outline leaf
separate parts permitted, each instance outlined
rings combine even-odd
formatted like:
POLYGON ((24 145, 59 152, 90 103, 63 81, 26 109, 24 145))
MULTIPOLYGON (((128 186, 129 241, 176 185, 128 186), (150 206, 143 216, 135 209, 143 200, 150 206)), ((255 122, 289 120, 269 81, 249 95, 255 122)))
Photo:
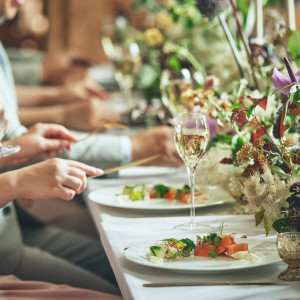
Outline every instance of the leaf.
POLYGON ((209 249, 209 256, 213 258, 216 258, 218 256, 216 252, 212 249, 209 249))
POLYGON ((287 217, 283 218, 282 218, 275 220, 273 224, 272 225, 273 228, 279 233, 287 231, 287 230, 290 226, 289 222, 287 217))
POLYGON ((243 126, 248 123, 248 119, 247 119, 245 111, 241 111, 240 108, 237 108, 232 111, 231 120, 232 123, 235 122, 239 125, 238 126, 239 130, 242 130, 243 126))
POLYGON ((180 71, 181 67, 181 65, 178 58, 176 54, 172 55, 170 58, 169 56, 168 63, 175 71, 180 71))
POLYGON ((234 103, 231 107, 231 110, 233 110, 240 107, 241 103, 240 102, 236 102, 238 103, 234 103))
POLYGON ((285 117, 285 106, 281 106, 277 112, 276 114, 275 123, 273 129, 273 134, 275 138, 280 139, 282 138, 284 133, 290 126, 289 124, 285 125, 283 124, 285 117))
POLYGON ((291 176, 283 171, 282 168, 281 168, 278 166, 273 165, 269 165, 269 167, 272 173, 278 175, 280 179, 289 179, 291 176))
POLYGON ((268 236, 270 232, 270 225, 267 219, 265 217, 264 220, 264 227, 266 234, 266 236, 268 236))
POLYGON ((290 114, 295 117, 299 115, 300 113, 300 107, 298 107, 294 102, 290 104, 289 109, 288 109, 290 114))
POLYGON ((262 128, 260 128, 252 133, 251 137, 251 141, 252 143, 257 139, 264 135, 270 127, 271 126, 266 126, 262 128))
POLYGON ((262 208, 259 212, 255 213, 255 221, 257 227, 260 223, 261 223, 264 218, 264 214, 265 210, 262 208))
POLYGON ((300 89, 298 88, 295 93, 294 96, 293 101, 294 99, 295 104, 300 108, 300 89))
POLYGON ((265 96, 262 98, 258 98, 260 99, 253 98, 249 96, 247 98, 251 100, 251 101, 254 105, 254 107, 259 106, 265 110, 266 112, 268 98, 269 97, 265 96))
POLYGON ((225 164, 233 164, 233 159, 231 158, 225 158, 221 160, 220 163, 225 164))
POLYGON ((292 32, 287 45, 288 50, 290 53, 293 59, 295 59, 300 56, 300 34, 299 30, 296 30, 292 32))
POLYGON ((236 160, 236 153, 241 150, 244 145, 244 142, 243 138, 237 135, 235 135, 232 139, 231 147, 232 151, 233 159, 236 160))
POLYGON ((300 165, 300 146, 296 146, 292 148, 291 151, 291 158, 293 163, 296 164, 300 165))

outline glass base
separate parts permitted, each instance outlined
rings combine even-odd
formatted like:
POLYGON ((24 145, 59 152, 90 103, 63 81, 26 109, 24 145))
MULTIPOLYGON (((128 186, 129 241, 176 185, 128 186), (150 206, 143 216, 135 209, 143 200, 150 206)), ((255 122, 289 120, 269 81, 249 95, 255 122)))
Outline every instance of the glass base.
POLYGON ((290 281, 300 281, 300 273, 299 266, 295 267, 288 266, 288 268, 280 274, 278 278, 281 280, 290 281))
POLYGON ((205 231, 205 232, 209 229, 211 229, 211 227, 202 223, 196 222, 187 222, 189 223, 180 224, 173 227, 173 229, 178 230, 192 232, 201 232, 205 231))
POLYGON ((0 149, 0 157, 4 157, 17 153, 20 149, 20 147, 18 146, 8 145, 10 146, 1 146, 0 149))

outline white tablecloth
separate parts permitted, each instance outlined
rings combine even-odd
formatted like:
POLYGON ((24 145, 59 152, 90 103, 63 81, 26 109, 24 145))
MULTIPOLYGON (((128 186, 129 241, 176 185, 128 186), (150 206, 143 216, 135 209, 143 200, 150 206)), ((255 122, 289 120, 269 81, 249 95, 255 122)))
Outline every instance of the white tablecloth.
MULTIPOLYGON (((101 236, 101 240, 111 263, 120 287, 124 299, 146 300, 151 299, 197 299, 300 299, 300 286, 299 282, 276 286, 203 286, 151 288, 143 287, 143 283, 160 282, 181 282, 214 280, 277 281, 278 274, 286 268, 286 263, 280 262, 268 266, 244 270, 232 273, 204 275, 187 274, 143 266, 127 261, 124 255, 124 248, 147 242, 175 236, 182 233, 173 229, 173 225, 188 222, 188 211, 174 214, 142 214, 135 212, 107 207, 88 201, 89 207, 101 236)), ((213 207, 197 210, 197 219, 203 223, 217 226, 224 222, 224 230, 229 233, 234 232, 250 236, 254 235, 261 239, 266 239, 264 231, 263 227, 255 227, 253 216, 243 216, 229 215, 234 203, 227 203, 217 207, 213 207)), ((177 170, 164 168, 160 169, 152 168, 135 168, 128 170, 124 170, 118 179, 91 180, 85 194, 87 198, 89 192, 98 188, 117 185, 124 184, 131 184, 137 182, 172 182, 176 180, 186 180, 185 172, 179 174, 177 170), (144 176, 148 174, 153 175, 148 178, 144 176)), ((274 242, 276 237, 273 233, 267 239, 274 242)))

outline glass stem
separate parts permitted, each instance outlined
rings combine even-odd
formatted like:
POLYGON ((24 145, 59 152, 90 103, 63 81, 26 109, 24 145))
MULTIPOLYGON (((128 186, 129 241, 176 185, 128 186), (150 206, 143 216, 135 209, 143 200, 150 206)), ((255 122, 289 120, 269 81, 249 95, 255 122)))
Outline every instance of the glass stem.
POLYGON ((131 121, 131 115, 130 111, 131 111, 132 92, 132 88, 124 87, 120 90, 122 91, 122 95, 124 103, 124 107, 126 119, 126 121, 129 125, 131 121))
POLYGON ((195 170, 191 167, 187 167, 187 171, 188 171, 190 187, 191 195, 191 205, 190 209, 191 223, 195 223, 196 222, 195 219, 195 170))

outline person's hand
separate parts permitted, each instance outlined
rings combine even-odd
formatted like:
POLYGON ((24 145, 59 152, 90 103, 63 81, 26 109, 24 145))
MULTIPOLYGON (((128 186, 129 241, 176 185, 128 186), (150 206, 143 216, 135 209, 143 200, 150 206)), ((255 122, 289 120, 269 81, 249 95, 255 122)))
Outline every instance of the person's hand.
POLYGON ((81 80, 76 81, 72 81, 66 84, 61 86, 58 98, 59 98, 62 104, 64 103, 76 101, 82 101, 91 99, 93 97, 97 98, 100 100, 105 100, 109 99, 109 94, 104 90, 102 88, 94 79, 89 76, 87 76, 81 80))
POLYGON ((64 127, 60 125, 54 124, 48 124, 38 123, 33 126, 25 133, 21 136, 13 140, 5 142, 4 145, 10 144, 14 145, 18 145, 22 148, 18 153, 3 159, 7 160, 6 164, 18 164, 23 163, 35 156, 41 156, 49 157, 53 155, 61 152, 65 149, 71 150, 70 149, 71 142, 76 141, 76 138, 64 127))
POLYGON ((102 126, 106 123, 116 122, 120 122, 121 118, 120 114, 112 110, 106 102, 100 101, 97 99, 93 98, 86 101, 75 102, 63 105, 62 108, 64 110, 62 124, 68 128, 85 131, 90 131, 102 126))
POLYGON ((59 198, 65 200, 71 200, 77 194, 81 193, 85 188, 87 183, 87 179, 86 175, 93 176, 99 176, 103 174, 102 170, 98 169, 76 161, 60 159, 55 158, 43 162, 13 171, 14 173, 14 182, 17 188, 17 193, 16 198, 21 199, 21 203, 26 205, 30 204, 29 200, 42 200, 54 198, 59 198))
POLYGON ((94 61, 87 57, 83 55, 77 53, 73 51, 66 51, 50 56, 46 56, 43 62, 42 67, 42 82, 46 84, 55 85, 59 85, 63 84, 67 82, 80 80, 84 79, 88 72, 87 68, 95 63, 94 61))
POLYGON ((148 130, 134 137, 131 137, 132 147, 132 159, 133 161, 148 157, 157 154, 161 155, 156 159, 148 162, 146 165, 163 165, 179 167, 183 162, 178 153, 175 147, 174 136, 174 128, 165 126, 160 126, 155 128, 148 130))

